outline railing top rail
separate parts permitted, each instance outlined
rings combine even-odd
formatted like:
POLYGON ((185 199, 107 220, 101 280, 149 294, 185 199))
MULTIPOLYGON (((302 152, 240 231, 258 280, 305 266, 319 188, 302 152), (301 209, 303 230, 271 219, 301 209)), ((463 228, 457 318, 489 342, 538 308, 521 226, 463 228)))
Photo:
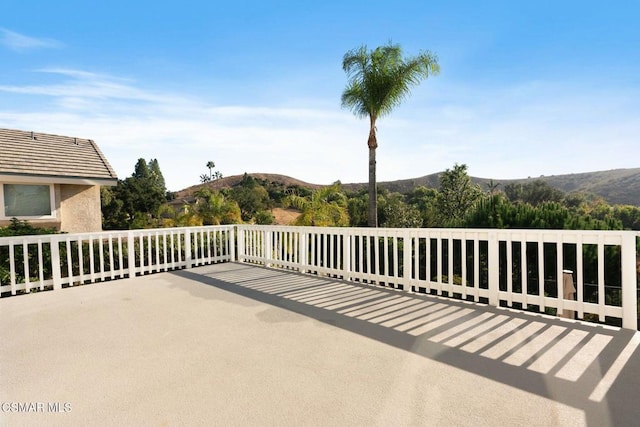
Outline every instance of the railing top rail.
POLYGON ((494 228, 393 228, 345 227, 328 227, 306 226, 276 225, 241 224, 240 227, 247 229, 299 230, 306 230, 320 233, 325 232, 347 232, 351 231, 362 232, 383 232, 414 233, 418 232, 423 233, 463 233, 467 234, 480 233, 515 234, 540 235, 556 235, 560 234, 569 235, 601 235, 620 236, 628 234, 640 235, 640 231, 626 230, 578 230, 554 229, 500 228, 502 229, 494 228))
POLYGON ((640 231, 618 230, 573 230, 551 229, 502 229, 458 228, 379 228, 357 227, 324 227, 302 226, 237 224, 235 225, 226 225, 160 228, 128 230, 113 230, 96 232, 35 235, 0 237, 0 245, 35 243, 39 241, 61 241, 91 238, 128 236, 131 232, 135 235, 145 235, 159 233, 177 233, 189 231, 202 231, 216 229, 232 229, 239 227, 249 230, 302 231, 322 234, 326 233, 345 234, 360 234, 369 235, 408 234, 413 236, 422 235, 450 236, 455 237, 461 235, 482 238, 492 234, 500 238, 510 237, 536 239, 547 237, 552 242, 558 235, 570 239, 579 236, 589 237, 593 241, 598 236, 604 236, 607 243, 611 243, 626 235, 640 236, 640 231))
POLYGON ((15 236, 0 237, 0 246, 12 244, 21 244, 25 243, 30 244, 48 241, 64 241, 68 239, 74 240, 83 239, 105 237, 124 237, 130 234, 139 235, 147 235, 153 233, 178 233, 188 231, 202 231, 216 229, 234 229, 236 225, 213 225, 211 226, 179 227, 126 230, 111 230, 95 232, 73 233, 46 234, 15 236))

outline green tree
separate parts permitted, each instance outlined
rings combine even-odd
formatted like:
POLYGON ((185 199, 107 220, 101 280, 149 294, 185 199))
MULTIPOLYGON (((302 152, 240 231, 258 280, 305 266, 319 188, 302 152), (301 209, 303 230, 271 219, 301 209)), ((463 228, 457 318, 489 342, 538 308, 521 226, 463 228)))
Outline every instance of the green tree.
POLYGON ((379 196, 379 221, 382 226, 388 228, 416 228, 422 226, 422 218, 420 212, 415 206, 405 203, 403 196, 399 193, 389 193, 379 196))
POLYGON ((561 191, 551 186, 543 180, 536 180, 525 184, 519 183, 509 184, 505 186, 505 193, 512 202, 520 201, 521 202, 528 203, 534 206, 544 202, 561 202, 564 198, 564 193, 561 191))
POLYGON ((498 182, 496 182, 492 179, 490 179, 486 184, 489 195, 491 196, 495 195, 498 191, 498 188, 501 184, 498 182))
POLYGON ((437 201, 438 211, 446 225, 454 225, 465 216, 468 210, 483 197, 483 193, 481 189, 478 185, 472 183, 470 178, 467 173, 467 165, 463 164, 461 165, 455 164, 452 170, 448 169, 439 177, 440 187, 437 201))
POLYGON ((143 228, 153 224, 161 205, 167 201, 167 194, 165 182, 158 163, 156 159, 151 159, 148 163, 142 158, 137 161, 132 175, 124 180, 119 180, 116 186, 101 191, 103 222, 103 229, 124 229, 143 228))
POLYGON ((417 209, 421 217, 421 227, 429 228, 441 226, 440 222, 441 218, 438 212, 438 201, 439 193, 436 189, 423 186, 419 186, 407 195, 407 203, 417 209))
MULTIPOLYGON (((103 230, 111 230, 124 229, 128 228, 128 220, 129 216, 124 209, 124 203, 122 199, 118 198, 118 192, 117 187, 108 187, 104 186, 100 188, 101 194, 102 226, 103 230)), ((117 183, 120 185, 121 181, 117 183)))
POLYGON ((368 195, 365 189, 365 191, 359 193, 351 196, 348 198, 347 207, 349 218, 349 225, 353 227, 366 227, 368 223, 367 217, 368 195))
MULTIPOLYGON (((194 194, 196 199, 195 203, 189 207, 191 214, 203 225, 210 225, 231 224, 242 223, 239 205, 235 201, 227 200, 220 192, 213 192, 206 188, 201 188, 194 194)), ((190 222, 193 223, 192 219, 190 222)))
POLYGON ((264 225, 270 225, 275 224, 275 218, 271 212, 267 210, 262 210, 257 212, 254 216, 254 220, 255 224, 264 225))
POLYGON ((163 194, 167 193, 166 192, 166 183, 162 173, 157 159, 151 159, 149 163, 149 169, 150 179, 152 184, 155 188, 154 190, 163 194))
POLYGON ((376 150, 378 146, 376 122, 381 117, 387 115, 409 95, 411 87, 418 85, 421 81, 429 76, 439 73, 439 65, 436 56, 429 52, 421 52, 418 56, 404 58, 400 45, 388 44, 369 51, 365 45, 347 52, 344 56, 342 66, 348 77, 348 82, 341 98, 342 106, 351 110, 359 118, 369 118, 369 134, 367 142, 369 150, 369 195, 368 222, 370 227, 377 227, 378 223, 377 215, 376 150))
POLYGON ((634 230, 640 230, 640 208, 636 206, 626 205, 618 205, 613 207, 613 216, 619 220, 620 220, 624 228, 634 230))
POLYGON ((161 204, 166 201, 166 191, 165 182, 158 163, 156 159, 151 159, 148 164, 144 159, 140 158, 136 164, 134 172, 131 177, 125 179, 120 196, 124 201, 125 207, 130 214, 137 213, 147 215, 152 215, 156 213, 161 204))
POLYGON ((132 177, 140 179, 148 179, 151 175, 150 169, 149 168, 149 164, 143 158, 139 158, 135 166, 134 167, 134 171, 132 175, 132 177))
POLYGON ((587 198, 588 200, 588 195, 584 193, 580 192, 572 192, 565 195, 564 199, 564 203, 568 208, 575 209, 579 209, 583 207, 588 203, 587 198))
POLYGON ((576 212, 586 214, 597 219, 606 220, 614 217, 614 210, 612 206, 607 203, 604 199, 600 197, 596 197, 589 202, 584 205, 576 212))
POLYGON ((269 209, 271 204, 267 190, 252 177, 245 173, 242 180, 237 186, 233 187, 229 194, 231 199, 236 201, 240 208, 243 221, 251 221, 255 214, 259 211, 269 209))
POLYGON ((484 228, 519 228, 588 230, 595 229, 605 230, 612 229, 621 229, 623 225, 620 221, 610 217, 603 219, 599 219, 589 215, 574 212, 565 206, 557 202, 542 202, 536 206, 526 203, 511 202, 504 194, 498 194, 485 198, 471 208, 460 225, 465 227, 484 228))
POLYGON ((302 211, 302 214, 296 219, 296 225, 313 226, 349 226, 349 218, 347 208, 347 198, 340 190, 339 185, 332 185, 313 192, 310 197, 303 197, 296 195, 291 195, 286 197, 282 202, 288 207, 293 207, 302 211))

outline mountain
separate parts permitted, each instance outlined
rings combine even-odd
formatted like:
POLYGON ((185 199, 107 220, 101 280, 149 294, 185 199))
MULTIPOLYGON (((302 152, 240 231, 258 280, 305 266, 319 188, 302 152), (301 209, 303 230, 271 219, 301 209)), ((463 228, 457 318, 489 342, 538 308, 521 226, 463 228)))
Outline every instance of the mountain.
MULTIPOLYGON (((491 181, 500 184, 499 189, 503 189, 508 184, 524 184, 534 181, 541 180, 565 193, 578 192, 594 194, 603 198, 610 204, 624 204, 640 206, 640 167, 631 169, 620 169, 572 174, 543 176, 532 178, 503 180, 486 178, 471 177, 473 182, 480 185, 483 189, 487 189, 487 184, 491 181)), ((440 172, 417 178, 377 183, 381 187, 390 191, 404 193, 409 192, 417 186, 422 186, 438 188, 440 172)), ((344 184, 343 188, 354 191, 368 187, 366 183, 359 183, 355 184, 344 184)))
POLYGON ((619 204, 640 205, 640 168, 622 169, 566 175, 561 175, 546 177, 542 177, 548 184, 561 190, 567 193, 575 191, 581 192, 592 193, 601 196, 610 204, 619 204))
MULTIPOLYGON (((610 204, 626 204, 640 206, 640 168, 633 168, 560 175, 544 176, 532 178, 503 180, 486 178, 471 177, 472 181, 480 185, 483 189, 487 189, 487 184, 491 181, 500 184, 499 190, 509 184, 526 183, 538 180, 542 180, 551 186, 566 193, 575 192, 591 193, 603 198, 610 204)), ((439 188, 439 177, 442 172, 411 179, 379 182, 378 186, 393 192, 399 192, 404 193, 412 191, 416 186, 439 188)), ((213 182, 191 186, 176 193, 176 198, 181 199, 189 198, 194 192, 203 187, 217 190, 237 185, 242 179, 243 175, 236 175, 217 180, 213 182)), ((312 189, 322 188, 324 185, 313 184, 283 175, 260 173, 250 173, 255 179, 270 181, 287 186, 297 186, 312 189)), ((342 185, 343 189, 350 191, 357 191, 367 188, 367 183, 348 183, 342 185)))

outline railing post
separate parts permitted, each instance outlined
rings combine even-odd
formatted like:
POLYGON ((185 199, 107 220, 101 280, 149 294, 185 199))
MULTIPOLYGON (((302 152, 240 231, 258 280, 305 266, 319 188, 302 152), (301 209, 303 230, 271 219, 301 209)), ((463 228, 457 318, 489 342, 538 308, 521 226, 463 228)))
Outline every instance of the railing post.
POLYGON ((499 306, 499 241, 497 231, 490 231, 488 234, 488 278, 489 300, 489 305, 495 306, 499 306))
POLYGON ((557 301, 556 299, 557 307, 556 315, 562 315, 564 312, 564 285, 563 280, 564 264, 563 245, 562 240, 563 238, 562 233, 558 233, 556 240, 556 248, 557 264, 556 273, 557 301))
POLYGON ((341 231, 343 239, 343 280, 351 280, 350 271, 351 273, 351 232, 347 229, 345 233, 341 231))
POLYGON ((412 271, 412 239, 408 230, 404 229, 401 235, 403 240, 403 263, 402 268, 403 286, 403 290, 412 294, 413 290, 412 281, 411 275, 412 271))
POLYGON ((622 305, 623 315, 622 324, 623 328, 628 329, 636 330, 638 326, 637 321, 637 284, 636 261, 636 233, 631 231, 623 233, 621 248, 621 269, 622 305))
POLYGON ((59 241, 53 236, 51 236, 50 241, 51 258, 52 268, 52 274, 53 286, 54 290, 58 290, 62 288, 62 283, 60 261, 59 241))
POLYGON ((185 229, 184 232, 185 255, 185 268, 189 269, 193 267, 192 259, 191 236, 191 234, 190 229, 185 229))
POLYGON ((302 273, 306 273, 306 267, 308 260, 308 250, 307 233, 302 229, 298 229, 299 251, 299 271, 302 273))
POLYGON ((272 259, 272 257, 273 233, 269 229, 265 230, 264 229, 264 233, 265 239, 264 237, 265 251, 264 257, 265 259, 265 266, 269 268, 272 264, 268 261, 272 259))
POLYGON ((240 263, 244 261, 244 230, 241 225, 237 225, 230 228, 229 238, 231 242, 232 248, 231 253, 231 257, 230 261, 233 262, 237 259, 240 263), (236 247, 234 247, 235 236, 237 236, 237 242, 236 247), (237 230, 237 232, 234 237, 234 230, 237 230), (237 247, 237 258, 235 257, 237 247))
POLYGON ((129 231, 127 234, 127 242, 128 262, 129 278, 136 277, 135 254, 135 239, 133 231, 129 231))

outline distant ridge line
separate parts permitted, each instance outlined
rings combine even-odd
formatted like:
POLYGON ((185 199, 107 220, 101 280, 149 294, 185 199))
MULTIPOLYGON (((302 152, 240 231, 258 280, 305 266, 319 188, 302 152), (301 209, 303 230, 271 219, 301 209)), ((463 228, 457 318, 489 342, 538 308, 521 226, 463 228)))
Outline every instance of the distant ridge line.
MULTIPOLYGON (((471 177, 472 181, 486 190, 490 181, 501 184, 498 189, 503 189, 507 184, 524 183, 541 180, 565 193, 578 192, 594 194, 601 197, 610 204, 624 204, 640 206, 640 168, 627 168, 610 170, 524 178, 518 179, 499 179, 493 178, 471 177)), ((393 192, 407 193, 419 186, 439 188, 439 176, 444 172, 438 172, 416 178, 378 182, 378 186, 393 192)), ((227 177, 207 183, 195 185, 176 192, 177 198, 190 197, 194 192, 203 187, 215 190, 232 187, 240 183, 244 174, 227 177)), ((319 189, 328 185, 309 183, 286 175, 266 173, 247 173, 257 179, 280 183, 286 186, 297 186, 312 189, 319 189)), ((347 191, 358 191, 367 187, 368 183, 343 183, 342 188, 347 191)))

